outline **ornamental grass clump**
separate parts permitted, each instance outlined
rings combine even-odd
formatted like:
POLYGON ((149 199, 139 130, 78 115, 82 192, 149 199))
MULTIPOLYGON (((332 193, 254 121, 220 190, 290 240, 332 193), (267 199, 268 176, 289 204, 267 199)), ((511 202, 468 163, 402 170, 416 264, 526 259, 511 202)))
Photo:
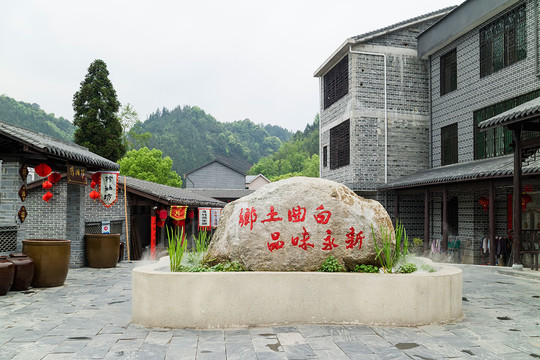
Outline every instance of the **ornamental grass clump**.
POLYGON ((170 259, 170 272, 177 272, 181 271, 182 266, 181 265, 182 260, 187 248, 187 242, 185 238, 183 228, 173 228, 167 227, 168 245, 168 251, 170 259))
POLYGON ((393 273, 393 267, 397 265, 400 260, 405 257, 408 253, 409 244, 406 232, 403 224, 397 221, 394 234, 395 242, 392 241, 392 233, 387 227, 381 227, 380 232, 382 240, 382 245, 380 248, 377 242, 373 225, 371 227, 376 255, 375 259, 379 261, 384 273, 393 273))

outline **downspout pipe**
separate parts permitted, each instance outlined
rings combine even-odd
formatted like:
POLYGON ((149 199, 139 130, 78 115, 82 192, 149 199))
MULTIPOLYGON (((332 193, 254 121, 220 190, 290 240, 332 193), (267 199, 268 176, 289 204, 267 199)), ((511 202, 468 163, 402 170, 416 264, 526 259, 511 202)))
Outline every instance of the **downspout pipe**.
POLYGON ((384 68, 383 73, 384 71, 384 132, 385 136, 384 145, 384 183, 386 184, 388 181, 388 122, 387 99, 387 75, 386 54, 382 53, 376 53, 370 52, 358 51, 352 50, 352 44, 349 48, 349 52, 352 54, 366 55, 373 56, 382 56, 383 58, 384 68))

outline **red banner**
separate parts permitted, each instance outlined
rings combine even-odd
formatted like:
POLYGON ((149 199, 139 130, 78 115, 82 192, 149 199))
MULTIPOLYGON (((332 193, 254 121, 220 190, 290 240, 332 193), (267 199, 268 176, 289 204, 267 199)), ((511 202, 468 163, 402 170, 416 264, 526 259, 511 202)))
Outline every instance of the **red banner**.
POLYGON ((170 217, 175 220, 186 220, 187 206, 171 206, 170 211, 170 217))
POLYGON ((151 259, 154 260, 155 258, 156 237, 156 217, 152 215, 151 220, 151 259))

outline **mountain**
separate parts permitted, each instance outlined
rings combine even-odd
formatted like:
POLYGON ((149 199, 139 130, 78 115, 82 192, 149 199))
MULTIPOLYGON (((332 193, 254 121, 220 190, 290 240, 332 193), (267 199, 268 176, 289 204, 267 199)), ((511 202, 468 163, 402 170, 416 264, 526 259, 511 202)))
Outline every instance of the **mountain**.
POLYGON ((48 114, 37 104, 31 104, 16 100, 4 95, 0 95, 0 121, 28 129, 40 132, 58 139, 66 141, 73 141, 73 136, 75 129, 72 123, 62 117, 57 118, 52 114, 48 114))

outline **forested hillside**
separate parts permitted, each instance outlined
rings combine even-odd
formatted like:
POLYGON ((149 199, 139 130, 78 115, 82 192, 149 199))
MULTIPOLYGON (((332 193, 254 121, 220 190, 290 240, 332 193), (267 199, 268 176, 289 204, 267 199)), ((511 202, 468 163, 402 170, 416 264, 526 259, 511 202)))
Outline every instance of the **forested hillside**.
POLYGON ((37 104, 31 104, 16 100, 4 95, 0 95, 0 121, 43 133, 58 139, 68 141, 73 141, 74 127, 70 122, 62 117, 57 118, 52 114, 48 114, 37 104))
POLYGON ((196 106, 179 106, 172 110, 164 108, 150 115, 146 121, 135 126, 135 130, 139 133, 150 132, 152 135, 148 142, 148 147, 162 150, 164 156, 170 156, 173 161, 173 170, 182 175, 218 157, 229 158, 236 162, 241 161, 254 164, 261 158, 278 150, 283 142, 288 140, 292 135, 288 130, 272 125, 258 125, 247 119, 228 123, 222 123, 196 106))

